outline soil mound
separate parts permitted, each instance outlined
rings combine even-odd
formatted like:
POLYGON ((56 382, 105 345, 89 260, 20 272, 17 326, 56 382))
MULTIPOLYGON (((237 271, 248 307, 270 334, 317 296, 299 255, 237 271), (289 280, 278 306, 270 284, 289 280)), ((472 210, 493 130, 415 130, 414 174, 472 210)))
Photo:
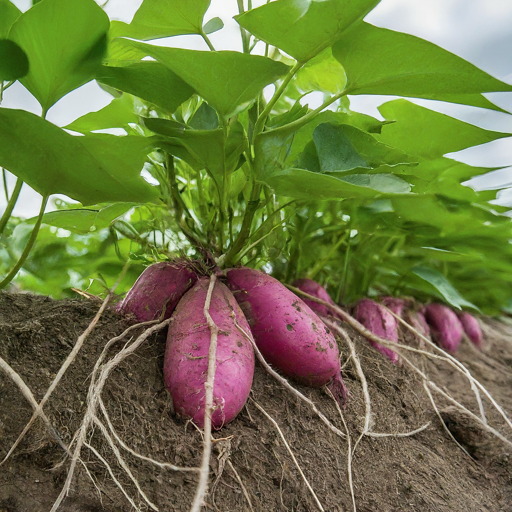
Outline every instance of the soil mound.
MULTIPOLYGON (((364 437, 358 445, 351 465, 358 512, 416 511, 451 512, 512 511, 512 448, 493 437, 439 395, 433 395, 446 426, 468 455, 448 435, 424 390, 422 380, 405 365, 393 365, 359 336, 350 330, 365 373, 372 402, 372 432, 397 434, 411 431, 430 422, 428 428, 410 437, 364 437)), ((234 511, 313 511, 319 509, 273 423, 255 406, 255 401, 276 421, 325 511, 353 511, 353 507, 347 475, 347 443, 328 429, 307 405, 289 393, 257 364, 251 400, 236 420, 215 434, 207 510, 234 511)), ((153 336, 111 373, 102 396, 112 427, 125 444, 144 456, 183 467, 199 467, 202 453, 201 433, 189 423, 173 415, 171 400, 163 385, 162 371, 165 335, 153 336)), ((27 294, 0 293, 0 356, 18 372, 39 402, 76 341, 96 313, 100 304, 90 300, 55 300, 27 294)), ((69 464, 61 448, 39 419, 8 461, 0 467, 0 512, 28 512, 49 511, 63 486, 69 464)), ((98 427, 90 432, 86 442, 110 464, 111 474, 94 451, 84 446, 71 491, 59 510, 68 512, 127 511, 134 509, 114 481, 114 477, 141 511, 150 509, 118 462, 98 427)), ((63 442, 68 445, 82 422, 91 372, 106 342, 123 331, 129 324, 113 311, 105 312, 44 409, 63 442)), ((512 327, 486 319, 487 347, 481 353, 465 341, 456 355, 508 413, 512 415, 512 327)), ((196 473, 177 472, 151 464, 120 448, 123 458, 149 500, 162 511, 189 511, 197 483, 196 473)), ((9 377, 0 372, 0 460, 4 457, 32 415, 32 408, 9 377)), ((433 363, 411 356, 436 384, 478 415, 478 404, 467 380, 445 363, 433 363)), ((354 445, 364 423, 365 405, 361 386, 345 345, 340 341, 344 378, 351 395, 343 412, 354 445)), ((298 386, 341 431, 344 427, 333 401, 323 391, 298 386)), ((512 435, 497 413, 484 401, 488 420, 509 439, 512 435)), ((119 351, 129 338, 113 346, 109 358, 119 351)), ((418 344, 407 336, 406 342, 418 344)))

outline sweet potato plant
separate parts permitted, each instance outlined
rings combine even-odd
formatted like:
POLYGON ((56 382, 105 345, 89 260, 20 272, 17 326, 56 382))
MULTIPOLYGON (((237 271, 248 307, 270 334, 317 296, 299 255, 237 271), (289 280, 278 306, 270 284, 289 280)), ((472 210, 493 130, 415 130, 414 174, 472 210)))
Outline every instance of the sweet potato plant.
POLYGON ((130 24, 111 20, 93 0, 42 0, 22 14, 9 0, 0 0, 0 79, 3 93, 18 79, 41 104, 41 115, 0 107, 0 167, 18 177, 15 188, 4 192, 10 201, 0 220, 1 289, 13 282, 22 288, 59 296, 70 295, 72 286, 100 291, 105 281, 111 284, 128 258, 134 262, 120 289, 126 291, 147 264, 184 255, 224 268, 240 264, 263 269, 284 282, 310 277, 327 286, 336 302, 350 303, 363 296, 406 295, 494 313, 508 307, 511 296, 511 223, 504 207, 489 204, 496 191, 476 192, 460 183, 491 170, 460 163, 443 155, 510 135, 483 129, 417 105, 407 98, 425 98, 501 111, 481 93, 512 90, 509 86, 449 52, 418 37, 370 25, 363 20, 379 0, 276 1, 251 9, 240 0, 238 17, 244 52, 216 51, 206 34, 223 28, 221 19, 203 19, 210 1, 144 0, 130 24), (65 95, 93 79, 113 96, 110 104, 61 128, 45 120, 46 112, 65 95), (10 216, 24 182, 41 194, 41 215, 28 221, 10 216), (381 120, 350 110, 350 97, 361 94, 403 96, 380 105, 381 120), (160 38, 196 33, 205 40, 205 51, 160 46, 160 38), (75 202, 57 200, 58 211, 42 214, 50 194, 63 193, 75 202), (308 93, 321 92, 324 102, 317 108, 308 107, 308 93), (124 129, 124 136, 100 132, 109 128, 124 129))

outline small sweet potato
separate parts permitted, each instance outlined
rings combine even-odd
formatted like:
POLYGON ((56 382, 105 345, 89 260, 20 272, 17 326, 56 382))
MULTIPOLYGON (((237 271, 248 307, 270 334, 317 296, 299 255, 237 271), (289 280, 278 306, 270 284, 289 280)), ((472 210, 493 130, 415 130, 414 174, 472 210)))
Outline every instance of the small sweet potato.
MULTIPOLYGON (((357 305, 355 316, 360 323, 374 334, 382 338, 394 342, 398 342, 398 337, 397 324, 395 318, 380 304, 370 299, 362 299, 357 305)), ((368 340, 370 344, 395 364, 398 362, 398 354, 389 348, 383 346, 371 340, 368 340)))
POLYGON ((338 347, 334 336, 307 304, 277 280, 262 272, 248 268, 237 268, 226 271, 228 282, 248 321, 256 343, 266 361, 273 365, 285 375, 303 384, 314 387, 319 387, 328 384, 335 397, 342 402, 346 399, 346 391, 341 375, 338 347))
POLYGON ((428 338, 430 337, 430 329, 428 324, 422 311, 418 311, 410 310, 408 313, 408 323, 418 331, 422 335, 428 338))
POLYGON ((482 348, 483 344, 483 335, 482 330, 478 321, 474 316, 467 312, 458 312, 458 317, 463 327, 465 333, 472 342, 480 349, 482 348))
POLYGON ((183 262, 159 262, 148 267, 144 270, 118 307, 117 311, 122 314, 133 314, 139 322, 143 322, 158 319, 165 308, 164 320, 170 317, 179 301, 185 292, 192 287, 197 280, 197 275, 183 262))
POLYGON ((433 303, 425 307, 425 317, 431 329, 434 340, 443 350, 452 353, 456 351, 462 339, 463 333, 463 327, 456 314, 449 308, 441 304, 433 303))
MULTIPOLYGON (((315 281, 311 279, 304 278, 294 281, 292 285, 302 291, 325 301, 331 304, 336 305, 328 293, 325 288, 315 281)), ((327 317, 331 316, 338 317, 338 316, 334 310, 324 305, 303 297, 302 299, 317 315, 327 317)))
POLYGON ((402 318, 405 306, 405 301, 404 299, 388 296, 381 298, 381 303, 385 306, 395 314, 401 318, 402 318))
MULTIPOLYGON (((164 382, 172 397, 175 411, 182 416, 190 418, 200 427, 204 427, 205 401, 205 384, 208 366, 208 356, 211 339, 211 333, 204 314, 204 307, 210 282, 208 278, 200 278, 193 288, 185 293, 174 312, 168 332, 166 350, 164 358, 164 382)), ((214 403, 217 407, 212 416, 212 427, 219 428, 233 420, 244 405, 249 395, 252 383, 255 362, 252 344, 237 327, 237 323, 245 332, 250 334, 249 325, 235 299, 226 285, 218 281, 214 285, 209 311, 211 317, 219 329, 216 354, 217 366, 213 388, 214 403)))

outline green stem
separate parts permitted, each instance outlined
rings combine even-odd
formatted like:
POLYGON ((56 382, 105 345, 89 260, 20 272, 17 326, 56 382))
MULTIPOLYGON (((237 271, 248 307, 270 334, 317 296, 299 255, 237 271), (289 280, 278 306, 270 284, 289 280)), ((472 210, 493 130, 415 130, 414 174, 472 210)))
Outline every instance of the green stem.
POLYGON ((6 171, 3 167, 2 170, 3 185, 6 201, 9 202, 9 197, 7 179, 6 171))
MULTIPOLYGON (((10 199, 9 200, 5 211, 0 220, 0 234, 2 234, 5 228, 10 217, 18 199, 20 192, 24 182, 19 178, 17 178, 16 184, 10 199)), ((6 184, 3 185, 6 187, 6 184)))
POLYGON ((216 51, 210 40, 207 35, 202 29, 200 34, 203 39, 206 43, 211 51, 216 51))
POLYGON ((251 196, 246 209, 239 234, 235 241, 231 246, 225 256, 223 264, 227 266, 232 265, 236 256, 243 247, 250 234, 253 219, 260 203, 260 197, 262 185, 258 183, 254 183, 252 190, 251 196))
POLYGON ((290 70, 279 87, 276 91, 271 99, 263 111, 260 115, 256 123, 254 130, 254 138, 263 131, 265 122, 271 111, 274 106, 284 92, 289 83, 297 72, 304 64, 297 62, 290 70))
MULTIPOLYGON (((240 25, 240 30, 242 41, 243 49, 243 53, 247 54, 251 52, 249 47, 250 41, 250 37, 247 31, 241 26, 240 25)), ((243 14, 245 11, 243 3, 243 0, 237 0, 237 2, 239 14, 243 14)))
POLYGON ((346 250, 343 271, 342 278, 339 290, 338 290, 336 303, 339 303, 343 301, 345 294, 346 290, 346 286, 348 271, 348 264, 350 256, 350 249, 351 245, 350 234, 351 230, 349 225, 348 234, 349 236, 346 250))
POLYGON ((283 126, 269 130, 269 132, 278 133, 281 131, 285 131, 289 130, 296 131, 298 130, 307 124, 327 107, 342 97, 348 94, 348 91, 344 91, 336 95, 327 100, 321 105, 316 109, 310 112, 301 118, 297 119, 297 120, 283 126))
POLYGON ((317 262, 317 263, 313 268, 308 274, 308 278, 315 279, 315 277, 318 273, 325 265, 326 263, 338 249, 346 240, 350 232, 346 232, 331 249, 325 257, 317 262))
POLYGON ((49 197, 48 195, 43 197, 43 198, 39 214, 35 225, 33 229, 28 242, 22 254, 17 263, 9 273, 0 284, 0 290, 4 289, 12 280, 15 277, 27 258, 36 240, 43 218, 45 210, 49 197))

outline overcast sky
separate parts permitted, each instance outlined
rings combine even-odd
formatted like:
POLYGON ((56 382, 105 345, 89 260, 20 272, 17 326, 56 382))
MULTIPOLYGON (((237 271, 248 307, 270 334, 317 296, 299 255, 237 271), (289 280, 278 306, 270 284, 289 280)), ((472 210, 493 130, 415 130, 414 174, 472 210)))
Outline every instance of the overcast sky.
MULTIPOLYGON (((366 21, 379 26, 413 34, 433 42, 471 62, 499 79, 512 83, 512 0, 384 0, 366 17, 366 21)), ((474 181, 474 185, 480 188, 497 187, 501 184, 512 184, 512 163, 512 139, 504 139, 458 153, 456 158, 472 165, 506 168, 474 181)), ((100 109, 111 101, 111 97, 92 82, 73 92, 61 100, 49 111, 48 120, 62 127, 85 113, 100 109)), ((441 111, 485 128, 512 133, 512 115, 479 109, 418 100, 419 104, 441 111)), ((232 18, 237 13, 236 0, 213 0, 204 21, 219 15, 226 27, 221 31, 211 35, 211 39, 216 49, 241 49, 238 26, 232 18)), ((37 102, 20 84, 16 84, 5 92, 3 107, 25 109, 39 114, 41 109, 37 102)), ((111 18, 129 22, 143 0, 110 0, 105 8, 111 18)), ((25 185, 14 215, 31 216, 37 214, 41 200, 39 195, 32 191, 25 185)), ((376 107, 390 98, 366 96, 352 96, 351 103, 353 109, 379 117, 376 107)), ((182 36, 161 41, 157 44, 198 49, 207 49, 200 36, 182 36)), ((512 113, 512 93, 496 93, 488 95, 489 99, 512 113)), ((31 5, 30 0, 12 0, 20 9, 25 10, 31 5)), ((501 194, 504 200, 512 199, 512 192, 507 191, 501 194)), ((3 193, 0 197, 0 212, 5 208, 3 193)), ((266 2, 260 0, 252 2, 255 6, 266 2)), ((15 180, 10 179, 11 189, 15 180)), ((314 97, 309 104, 314 106, 314 97)))

